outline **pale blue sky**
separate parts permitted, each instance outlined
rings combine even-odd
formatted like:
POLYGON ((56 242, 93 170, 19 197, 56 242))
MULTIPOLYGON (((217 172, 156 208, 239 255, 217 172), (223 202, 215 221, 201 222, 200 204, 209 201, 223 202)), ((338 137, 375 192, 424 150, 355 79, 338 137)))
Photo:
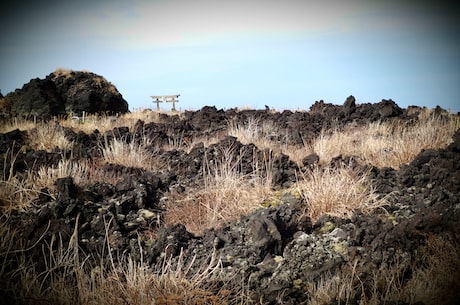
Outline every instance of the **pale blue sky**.
POLYGON ((183 109, 199 109, 206 105, 227 108, 247 106, 262 108, 266 105, 276 109, 308 109, 317 99, 340 105, 348 95, 354 95, 359 103, 375 102, 391 98, 403 107, 414 105, 433 107, 438 106, 460 112, 460 29, 458 7, 437 1, 390 1, 327 0, 317 1, 272 0, 238 1, 184 0, 168 1, 41 1, 28 4, 25 0, 0 4, 0 88, 5 95, 36 77, 42 78, 59 67, 77 70, 87 70, 101 75, 116 85, 132 109, 143 107, 155 108, 149 95, 181 94, 177 107, 183 109))

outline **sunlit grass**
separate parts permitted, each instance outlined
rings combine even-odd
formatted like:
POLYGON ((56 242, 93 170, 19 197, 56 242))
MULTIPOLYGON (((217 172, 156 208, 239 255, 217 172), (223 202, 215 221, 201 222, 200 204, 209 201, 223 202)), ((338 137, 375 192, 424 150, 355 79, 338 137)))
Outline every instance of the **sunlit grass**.
POLYGON ((316 167, 311 171, 301 174, 297 183, 297 187, 299 192, 305 200, 305 213, 316 221, 321 215, 329 215, 344 218, 350 218, 356 209, 368 213, 386 203, 384 199, 379 198, 365 174, 345 165, 338 168, 323 168, 316 167))
POLYGON ((456 130, 460 128, 460 118, 457 116, 439 117, 429 116, 411 124, 398 121, 388 122, 375 122, 362 127, 349 127, 343 130, 323 131, 310 148, 319 155, 322 164, 327 164, 331 159, 340 155, 347 156, 355 156, 359 158, 364 162, 379 167, 392 167, 397 169, 401 164, 408 163, 423 149, 436 148, 441 148, 445 147, 452 142, 452 137, 456 130))
POLYGON ((222 160, 207 160, 205 167, 204 188, 197 190, 191 194, 170 201, 167 207, 164 217, 166 223, 181 223, 185 225, 189 231, 199 235, 206 229, 218 227, 230 222, 259 208, 264 201, 272 196, 274 192, 272 188, 271 160, 267 159, 266 164, 253 164, 254 171, 249 174, 243 174, 238 171, 241 158, 233 147, 228 147, 222 150, 222 160))

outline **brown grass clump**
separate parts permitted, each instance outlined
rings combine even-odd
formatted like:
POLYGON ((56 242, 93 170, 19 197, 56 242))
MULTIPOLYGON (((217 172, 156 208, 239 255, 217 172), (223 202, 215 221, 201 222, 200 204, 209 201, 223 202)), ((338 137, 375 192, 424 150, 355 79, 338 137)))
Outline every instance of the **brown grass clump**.
POLYGON ((10 168, 5 170, 0 176, 0 209, 5 212, 12 210, 26 210, 37 197, 46 190, 46 195, 56 198, 56 194, 55 183, 58 178, 72 177, 75 183, 83 187, 99 182, 106 182, 116 184, 122 177, 110 174, 103 170, 98 163, 88 160, 71 160, 64 158, 60 160, 55 166, 41 166, 36 169, 21 173, 14 174, 13 169, 17 156, 11 153, 7 153, 4 157, 4 164, 10 164, 10 168))
POLYGON ((108 163, 120 164, 129 167, 133 167, 149 169, 154 169, 154 154, 155 153, 146 148, 153 144, 152 140, 146 137, 142 137, 139 141, 134 139, 129 142, 123 139, 114 138, 109 141, 105 138, 105 144, 102 148, 103 159, 108 163))
POLYGON ((0 124, 0 133, 6 133, 16 129, 18 129, 22 131, 30 130, 34 128, 37 124, 32 121, 34 120, 29 120, 21 118, 12 118, 14 119, 6 120, 0 124))
POLYGON ((59 120, 59 124, 62 126, 72 128, 75 132, 82 131, 89 134, 97 130, 102 133, 112 130, 117 127, 128 127, 130 131, 134 130, 136 123, 141 119, 145 124, 152 123, 161 123, 160 113, 170 116, 180 116, 180 112, 174 113, 170 112, 155 112, 149 109, 137 109, 137 110, 127 113, 115 115, 86 114, 84 118, 72 118, 70 115, 67 119, 59 120))
POLYGON ((329 215, 349 218, 357 208, 365 212, 369 212, 378 207, 384 204, 385 200, 378 198, 367 178, 367 174, 355 170, 348 166, 342 166, 338 168, 322 168, 316 167, 312 171, 302 174, 297 183, 297 187, 299 192, 306 201, 306 214, 314 220, 318 219, 322 215, 329 215))
POLYGON ((30 145, 33 149, 38 150, 45 150, 50 152, 56 149, 62 149, 64 150, 72 148, 72 143, 67 140, 63 129, 60 125, 52 124, 39 123, 36 127, 30 130, 30 145))
POLYGON ((86 159, 78 160, 60 159, 56 166, 46 167, 40 167, 37 171, 28 173, 28 174, 34 182, 34 189, 38 189, 47 188, 50 193, 54 195, 55 189, 55 183, 58 178, 72 177, 75 183, 76 184, 83 187, 99 182, 106 182, 116 184, 123 177, 119 177, 112 175, 110 175, 102 169, 98 163, 86 159))
POLYGON ((279 134, 279 130, 276 126, 272 121, 262 121, 258 119, 253 117, 249 117, 245 122, 241 123, 236 122, 235 120, 228 122, 228 127, 227 131, 228 135, 235 137, 243 144, 247 145, 252 143, 261 150, 268 149, 274 150, 279 153, 280 151, 280 144, 270 139, 279 134))
POLYGON ((71 76, 74 71, 74 70, 61 67, 58 67, 54 72, 55 75, 58 76, 63 76, 67 78, 71 77, 71 76))
POLYGON ((165 223, 181 223, 185 225, 189 231, 196 234, 200 234, 206 229, 220 226, 234 220, 255 210, 261 207, 261 203, 273 196, 274 192, 271 187, 271 182, 270 161, 264 164, 254 166, 255 170, 252 174, 244 175, 237 170, 241 160, 241 156, 236 155, 234 148, 230 147, 223 150, 223 159, 212 162, 210 159, 204 168, 205 174, 205 187, 191 195, 184 198, 177 198, 170 200, 165 215, 165 223))
POLYGON ((451 115, 444 117, 437 117, 432 115, 422 117, 415 123, 411 125, 397 121, 391 122, 375 122, 363 127, 355 127, 349 126, 343 130, 323 131, 320 136, 316 139, 310 148, 320 156, 320 161, 323 165, 329 163, 331 159, 339 155, 357 156, 365 162, 378 167, 392 167, 396 169, 403 163, 409 163, 422 149, 437 148, 442 148, 451 143, 452 137, 456 130, 460 128, 460 117, 451 115))

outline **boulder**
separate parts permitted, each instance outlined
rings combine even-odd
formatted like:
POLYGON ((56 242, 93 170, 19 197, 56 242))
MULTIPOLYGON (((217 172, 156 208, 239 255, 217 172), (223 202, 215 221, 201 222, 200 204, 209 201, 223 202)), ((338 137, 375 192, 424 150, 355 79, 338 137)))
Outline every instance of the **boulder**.
POLYGON ((355 97, 351 95, 352 96, 347 97, 347 98, 344 103, 343 108, 344 106, 344 112, 346 116, 349 116, 356 111, 356 102, 355 97))
POLYGON ((376 104, 375 105, 375 109, 374 111, 379 117, 384 118, 393 117, 397 117, 403 114, 403 110, 392 100, 390 99, 388 100, 382 99, 382 101, 376 104))
POLYGON ((42 79, 33 79, 22 87, 7 95, 5 104, 9 105, 9 111, 14 116, 35 116, 39 118, 49 118, 53 116, 66 115, 70 113, 81 115, 84 110, 87 113, 104 113, 111 114, 128 112, 128 104, 113 84, 112 84, 99 75, 89 72, 65 70, 58 70, 42 79))
POLYGON ((65 109, 64 104, 61 96, 58 95, 55 84, 49 79, 41 79, 37 78, 32 80, 21 88, 23 89, 18 89, 14 92, 7 95, 5 98, 9 102, 11 114, 14 116, 36 116, 40 118, 50 117, 54 115, 65 114, 65 109))
POLYGON ((124 99, 115 86, 99 75, 90 72, 76 71, 57 71, 46 77, 53 81, 56 87, 58 93, 62 98, 66 112, 81 113, 83 110, 89 113, 106 112, 111 114, 128 112, 128 104, 124 99))

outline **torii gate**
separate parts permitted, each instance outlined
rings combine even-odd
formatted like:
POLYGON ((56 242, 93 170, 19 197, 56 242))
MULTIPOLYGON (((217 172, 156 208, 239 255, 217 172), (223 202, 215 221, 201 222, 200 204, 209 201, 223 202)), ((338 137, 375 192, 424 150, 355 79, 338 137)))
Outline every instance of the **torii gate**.
POLYGON ((171 102, 172 104, 172 111, 176 111, 175 104, 175 103, 180 101, 178 99, 180 95, 179 94, 177 95, 171 95, 155 96, 151 96, 152 99, 153 97, 153 102, 157 104, 156 108, 157 112, 160 110, 159 105, 159 103, 164 102, 171 102))

